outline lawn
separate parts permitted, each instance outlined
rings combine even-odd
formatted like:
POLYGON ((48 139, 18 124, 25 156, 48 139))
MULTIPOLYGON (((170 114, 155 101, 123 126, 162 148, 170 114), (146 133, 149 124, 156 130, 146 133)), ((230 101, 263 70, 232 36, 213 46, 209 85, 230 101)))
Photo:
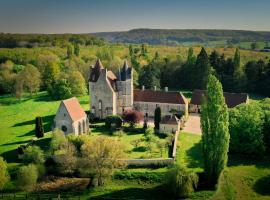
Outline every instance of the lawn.
MULTIPOLYGON (((262 159, 239 156, 234 156, 230 155, 229 157, 228 166, 225 171, 223 176, 221 178, 219 188, 216 193, 211 199, 217 200, 224 199, 243 199, 247 200, 254 199, 266 200, 266 199, 270 200, 270 157, 260 158, 262 159)), ((196 135, 188 133, 181 133, 179 137, 178 145, 177 158, 177 162, 190 168, 192 168, 196 171, 202 171, 203 165, 202 153, 201 146, 201 136, 196 135)), ((205 194, 210 194, 207 192, 196 192, 192 197, 196 199, 205 194)))
MULTIPOLYGON (((10 163, 17 162, 16 156, 17 158, 16 150, 18 146, 26 143, 30 141, 34 136, 35 120, 34 122, 36 116, 42 116, 44 124, 44 128, 47 133, 46 133, 44 138, 38 140, 38 144, 44 149, 46 150, 49 141, 51 136, 51 127, 54 116, 60 104, 60 101, 54 101, 48 96, 46 92, 40 92, 32 98, 26 97, 19 101, 9 95, 1 96, 0 99, 0 120, 1 118, 0 128, 1 132, 0 137, 0 154, 10 163)), ((88 107, 89 98, 87 95, 79 98, 81 104, 87 111, 88 107)))

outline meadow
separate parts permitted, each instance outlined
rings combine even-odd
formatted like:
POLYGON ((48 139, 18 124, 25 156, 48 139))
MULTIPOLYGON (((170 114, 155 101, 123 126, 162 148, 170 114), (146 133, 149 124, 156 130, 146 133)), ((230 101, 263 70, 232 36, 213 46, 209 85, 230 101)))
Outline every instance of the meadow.
MULTIPOLYGON (((38 140, 37 144, 45 150, 48 149, 48 145, 51 137, 51 124, 60 102, 52 100, 45 92, 40 92, 32 98, 25 96, 20 102, 9 95, 0 96, 0 120, 1 118, 0 128, 1 132, 0 137, 0 154, 9 162, 9 170, 12 174, 18 165, 16 150, 19 145, 29 142, 34 137, 34 120, 36 116, 43 116, 45 131, 49 131, 45 135, 45 137, 38 140)), ((216 200, 225 199, 260 199, 265 200, 270 199, 269 185, 270 181, 270 160, 268 156, 261 159, 229 155, 229 160, 227 168, 221 177, 217 191, 196 191, 189 199, 212 199, 216 200)), ((164 199, 166 195, 161 181, 168 168, 150 169, 140 168, 138 169, 128 169, 117 171, 121 176, 119 176, 107 181, 105 186, 89 189, 85 189, 78 192, 64 192, 71 197, 80 197, 80 199, 97 199, 112 198, 125 199, 127 196, 130 199, 164 199)), ((177 162, 197 172, 203 171, 203 160, 201 148, 201 136, 182 132, 179 137, 178 143, 177 162)), ((133 147, 129 144, 134 135, 127 134, 119 138, 128 145, 130 153, 133 147)), ((78 97, 81 104, 85 110, 88 110, 88 96, 78 97)), ((141 158, 145 152, 132 152, 130 158, 141 158)), ((104 134, 100 129, 92 129, 92 137, 96 137, 97 135, 104 134)), ((58 193, 47 191, 48 195, 56 198, 58 193)), ((136 137, 143 137, 139 133, 136 137)), ((157 151, 155 156, 160 156, 157 151)), ((23 195, 26 193, 18 193, 23 195)), ((117 138, 119 136, 112 136, 117 138)))

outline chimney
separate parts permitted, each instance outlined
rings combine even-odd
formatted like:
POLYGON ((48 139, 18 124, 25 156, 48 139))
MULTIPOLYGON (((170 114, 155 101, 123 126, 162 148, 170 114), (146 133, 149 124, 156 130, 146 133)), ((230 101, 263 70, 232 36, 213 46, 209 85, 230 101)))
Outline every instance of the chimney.
POLYGON ((146 90, 145 89, 145 86, 143 84, 142 86, 142 91, 146 90))
POLYGON ((155 87, 154 85, 154 91, 158 90, 157 89, 156 85, 155 87))
POLYGON ((164 91, 165 89, 165 92, 168 92, 168 87, 165 87, 164 91))

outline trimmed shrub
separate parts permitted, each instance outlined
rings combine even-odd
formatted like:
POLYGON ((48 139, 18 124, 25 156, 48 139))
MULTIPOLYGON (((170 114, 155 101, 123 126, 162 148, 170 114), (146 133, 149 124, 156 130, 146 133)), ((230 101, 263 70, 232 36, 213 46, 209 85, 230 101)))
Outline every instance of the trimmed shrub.
POLYGON ((154 116, 154 121, 155 129, 158 130, 159 130, 161 119, 161 111, 160 107, 158 107, 155 109, 154 116))
POLYGON ((170 169, 166 175, 167 181, 166 185, 167 189, 167 190, 173 197, 178 198, 184 198, 190 196, 194 191, 197 187, 199 179, 196 173, 195 173, 184 168, 179 166, 180 165, 176 165, 171 169, 170 169))
POLYGON ((7 164, 5 160, 1 157, 0 158, 0 192, 3 189, 6 184, 10 179, 7 168, 7 164))
POLYGON ((36 124, 35 127, 35 134, 37 138, 39 138, 44 137, 44 133, 43 122, 41 117, 36 117, 35 124, 36 124))
POLYGON ((19 170, 17 174, 17 185, 20 190, 27 191, 32 191, 34 188, 37 182, 38 176, 38 171, 37 167, 33 164, 30 164, 26 166, 22 166, 19 170))
POLYGON ((105 120, 105 124, 107 128, 112 129, 116 129, 121 128, 122 124, 123 121, 121 117, 117 115, 110 115, 112 116, 107 116, 105 120))
POLYGON ((165 177, 166 173, 162 172, 142 172, 124 171, 117 171, 114 175, 114 179, 123 180, 138 180, 152 182, 159 182, 159 183, 163 181, 165 177))

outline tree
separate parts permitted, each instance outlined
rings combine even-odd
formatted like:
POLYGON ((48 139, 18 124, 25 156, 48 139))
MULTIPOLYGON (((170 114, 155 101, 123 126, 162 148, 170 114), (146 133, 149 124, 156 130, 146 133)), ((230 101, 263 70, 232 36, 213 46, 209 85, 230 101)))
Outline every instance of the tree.
POLYGON ((138 148, 141 142, 143 142, 143 139, 142 138, 138 138, 138 139, 133 140, 129 143, 132 143, 130 144, 134 146, 134 148, 138 148))
POLYGON ((104 185, 105 178, 110 177, 113 173, 116 168, 125 166, 123 160, 124 156, 124 150, 123 145, 116 140, 103 136, 99 136, 94 139, 86 141, 81 148, 82 154, 83 159, 81 165, 81 171, 89 174, 93 179, 93 180, 97 180, 97 185, 100 186, 104 185))
POLYGON ((153 147, 154 149, 154 144, 156 141, 156 137, 155 137, 153 129, 149 128, 145 131, 144 137, 145 143, 146 141, 147 150, 149 151, 150 155, 152 155, 153 147))
POLYGON ((74 46, 74 54, 77 56, 81 55, 80 54, 80 47, 79 43, 75 43, 74 46))
POLYGON ((64 175, 69 175, 74 173, 74 172, 77 168, 77 152, 76 148, 73 143, 72 143, 68 140, 63 132, 59 130, 54 130, 51 142, 50 143, 50 151, 51 153, 54 157, 54 164, 56 165, 49 166, 49 171, 53 171, 53 173, 64 175))
POLYGON ((237 48, 235 52, 233 63, 234 63, 234 71, 233 75, 234 83, 234 91, 238 91, 238 92, 242 91, 244 85, 243 80, 244 82, 243 77, 243 71, 241 65, 241 58, 239 49, 237 48))
POLYGON ((158 130, 159 130, 161 119, 161 111, 160 107, 157 107, 155 110, 154 117, 154 121, 155 129, 158 130))
POLYGON ((49 87, 48 90, 49 93, 52 98, 58 100, 70 98, 72 95, 72 90, 69 83, 68 83, 67 79, 63 78, 56 80, 56 82, 49 87))
POLYGON ((44 131, 42 117, 36 117, 35 122, 35 134, 37 138, 41 138, 44 137, 44 131))
POLYGON ((29 164, 31 163, 36 164, 43 164, 45 160, 44 156, 44 152, 39 148, 41 147, 35 146, 31 146, 27 147, 24 151, 23 160, 24 163, 29 164))
POLYGON ((58 63, 54 61, 48 61, 48 62, 44 70, 43 77, 43 82, 45 89, 48 89, 57 79, 60 73, 60 70, 59 63, 58 63))
POLYGON ((202 138, 204 161, 204 168, 206 175, 206 179, 207 183, 211 186, 215 185, 222 171, 227 164, 229 145, 229 141, 230 137, 229 132, 229 121, 228 110, 223 94, 222 86, 215 76, 211 75, 210 74, 207 86, 206 97, 202 105, 201 125, 202 129, 202 138))
POLYGON ((136 123, 138 123, 143 120, 143 113, 139 111, 133 110, 125 110, 122 116, 122 117, 124 121, 124 122, 129 123, 132 128, 136 123))
POLYGON ((205 49, 203 47, 198 55, 195 66, 194 77, 193 84, 194 88, 200 89, 204 89, 206 88, 208 76, 210 75, 211 71, 211 70, 207 53, 205 49))
POLYGON ((264 137, 263 133, 264 121, 264 114, 262 110, 259 105, 255 104, 243 104, 245 105, 240 105, 230 110, 229 116, 230 116, 229 120, 230 124, 229 129, 230 127, 230 152, 235 153, 239 153, 249 155, 261 155, 265 152, 264 137))
POLYGON ((194 189, 196 189, 198 185, 199 179, 196 173, 195 173, 184 168, 179 165, 176 165, 168 171, 166 177, 167 177, 167 181, 166 185, 168 190, 173 197, 178 198, 185 198, 189 196, 190 196, 190 194, 194 192, 194 189))
POLYGON ((34 66, 30 64, 29 64, 22 70, 21 74, 24 80, 24 85, 28 92, 30 92, 31 97, 33 95, 31 94, 38 92, 40 87, 41 81, 41 76, 39 70, 34 66))
POLYGON ((150 64, 144 67, 140 70, 139 77, 139 85, 142 86, 144 85, 146 88, 151 89, 155 86, 159 88, 160 86, 159 76, 159 72, 157 68, 155 67, 153 63, 150 63, 150 64))
POLYGON ((71 44, 68 44, 67 47, 67 58, 71 58, 73 54, 73 48, 71 44))
POLYGON ((252 50, 255 50, 259 48, 259 44, 256 42, 252 42, 250 47, 251 47, 252 50))
POLYGON ((20 100, 22 98, 24 91, 24 83, 23 76, 21 74, 21 73, 17 75, 15 79, 14 90, 15 91, 13 91, 16 98, 20 100))
POLYGON ((37 167, 33 164, 28 164, 30 165, 20 167, 17 174, 17 185, 20 190, 29 191, 33 190, 33 189, 36 184, 38 177, 38 172, 37 167))
POLYGON ((10 179, 8 172, 7 168, 8 170, 8 167, 6 162, 1 156, 0 159, 0 192, 3 189, 6 184, 10 179))
POLYGON ((71 91, 72 95, 77 96, 85 95, 87 91, 84 78, 83 78, 82 74, 78 71, 73 71, 69 73, 67 80, 71 89, 71 91))

